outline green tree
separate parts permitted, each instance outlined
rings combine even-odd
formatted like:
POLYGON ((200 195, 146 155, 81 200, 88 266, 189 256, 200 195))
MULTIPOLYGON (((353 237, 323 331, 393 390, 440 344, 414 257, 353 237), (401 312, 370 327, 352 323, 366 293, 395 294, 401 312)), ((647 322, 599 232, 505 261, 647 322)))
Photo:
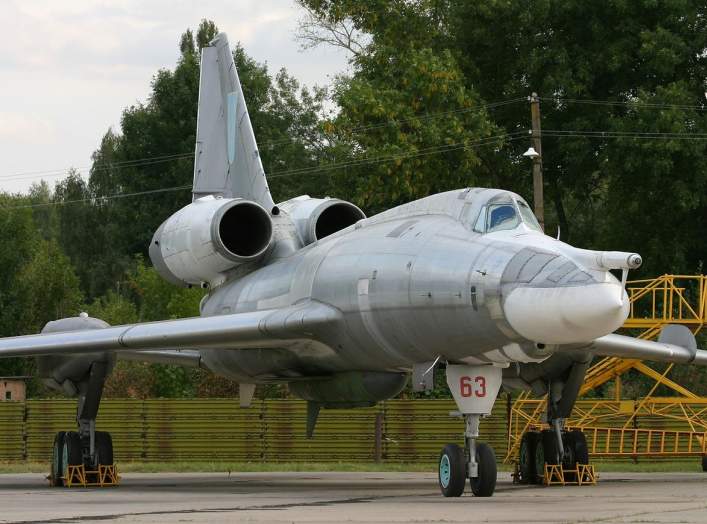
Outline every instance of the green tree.
MULTIPOLYGON (((483 102, 512 101, 489 112, 494 125, 510 134, 530 128, 529 107, 520 101, 536 91, 542 99, 543 152, 549 232, 559 223, 564 239, 585 247, 637 250, 645 256, 644 274, 702 271, 707 253, 707 239, 699 230, 702 216, 707 216, 707 169, 705 165, 705 140, 691 140, 688 136, 707 132, 705 93, 707 85, 707 7, 697 0, 677 0, 668 2, 608 0, 604 2, 544 0, 533 2, 438 0, 379 0, 363 3, 346 0, 301 0, 305 13, 305 42, 337 45, 350 50, 354 72, 348 83, 384 81, 387 71, 408 60, 412 50, 441 56, 450 52, 460 72, 459 83, 477 94, 483 102), (674 133, 656 138, 636 133, 674 133)), ((530 168, 521 156, 529 142, 509 139, 504 146, 480 155, 482 169, 475 170, 475 183, 498 186, 530 196, 530 168)), ((385 206, 398 202, 383 188, 385 206)), ((374 106, 361 121, 375 117, 374 106)), ((401 86, 413 94, 415 85, 401 86)))
POLYGON ((444 51, 438 53, 428 48, 403 50, 381 45, 369 59, 358 58, 362 66, 353 77, 339 80, 334 97, 341 110, 328 126, 334 144, 342 153, 338 162, 350 161, 345 170, 340 174, 338 187, 344 195, 373 212, 449 189, 476 185, 483 170, 479 149, 484 143, 497 147, 502 143, 473 89, 464 85, 463 78, 451 53, 444 51))
MULTIPOLYGON (((33 216, 32 201, 27 198, 0 194, 0 264, 3 270, 0 274, 0 336, 12 336, 38 333, 47 321, 78 314, 82 300, 78 280, 69 261, 54 240, 45 240, 41 235, 33 216)), ((34 368, 33 359, 0 359, 0 375, 31 375, 34 368)), ((38 381, 32 381, 28 392, 35 394, 40 388, 38 381)))

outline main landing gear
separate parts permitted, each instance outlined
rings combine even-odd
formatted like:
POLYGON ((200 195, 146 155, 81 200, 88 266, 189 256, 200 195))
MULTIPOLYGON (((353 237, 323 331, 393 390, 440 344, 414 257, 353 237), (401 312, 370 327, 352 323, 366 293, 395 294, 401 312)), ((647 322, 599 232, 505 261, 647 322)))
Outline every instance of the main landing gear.
POLYGON ((454 415, 463 417, 465 422, 464 447, 453 444, 446 444, 439 455, 438 479, 441 492, 446 497, 458 497, 463 494, 468 477, 472 493, 476 496, 488 497, 493 494, 496 486, 497 470, 495 454, 491 446, 478 442, 480 419, 490 413, 501 384, 501 369, 491 366, 472 366, 448 365, 446 371, 448 384, 459 409, 454 415))
POLYGON ((586 438, 583 432, 577 430, 569 431, 560 431, 560 440, 557 431, 550 429, 541 431, 529 431, 524 434, 521 441, 519 453, 519 482, 530 484, 539 484, 543 483, 546 465, 561 465, 564 470, 576 470, 578 465, 589 465, 589 456, 586 438))
POLYGON ((55 434, 52 452, 52 458, 50 478, 50 485, 59 487, 70 484, 69 480, 82 465, 81 483, 90 483, 103 484, 103 479, 85 479, 85 472, 100 472, 103 467, 112 467, 114 463, 112 438, 109 432, 95 431, 95 422, 106 373, 106 365, 101 362, 94 362, 91 366, 90 372, 87 380, 79 384, 79 394, 77 412, 78 431, 59 432, 55 434))

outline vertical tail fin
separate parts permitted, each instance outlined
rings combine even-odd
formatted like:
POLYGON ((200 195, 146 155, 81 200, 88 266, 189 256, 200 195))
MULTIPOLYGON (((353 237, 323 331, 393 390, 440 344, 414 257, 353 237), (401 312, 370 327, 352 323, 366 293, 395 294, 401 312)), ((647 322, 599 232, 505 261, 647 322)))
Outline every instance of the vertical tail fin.
POLYGON ((269 211, 274 205, 269 189, 240 83, 226 34, 220 32, 208 46, 202 49, 194 171, 193 194, 194 199, 207 195, 220 195, 226 197, 239 197, 255 201, 269 211))

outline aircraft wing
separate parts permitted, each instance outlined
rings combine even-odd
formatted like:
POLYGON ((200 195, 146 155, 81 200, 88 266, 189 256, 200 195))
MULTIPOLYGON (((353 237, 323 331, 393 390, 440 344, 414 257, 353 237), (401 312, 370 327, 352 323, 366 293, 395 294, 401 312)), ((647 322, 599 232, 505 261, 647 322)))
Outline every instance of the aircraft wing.
POLYGON ((680 363, 687 363, 697 365, 707 365, 707 351, 698 349, 694 335, 685 326, 677 325, 668 325, 661 331, 658 341, 651 341, 615 334, 607 335, 594 340, 587 346, 580 349, 586 349, 600 356, 613 356, 628 359, 634 359, 680 363))
MULTIPOLYGON (((313 339, 318 331, 334 324, 342 317, 338 309, 316 302, 309 302, 285 308, 242 313, 126 325, 95 329, 13 337, 0 339, 0 357, 32 356, 62 354, 76 354, 106 351, 126 352, 126 358, 141 350, 171 350, 159 352, 166 358, 179 356, 170 352, 181 349, 190 350, 180 353, 185 360, 192 356, 194 350, 211 348, 236 349, 281 347, 294 341, 313 339)), ((161 356, 153 351, 155 361, 161 356)))

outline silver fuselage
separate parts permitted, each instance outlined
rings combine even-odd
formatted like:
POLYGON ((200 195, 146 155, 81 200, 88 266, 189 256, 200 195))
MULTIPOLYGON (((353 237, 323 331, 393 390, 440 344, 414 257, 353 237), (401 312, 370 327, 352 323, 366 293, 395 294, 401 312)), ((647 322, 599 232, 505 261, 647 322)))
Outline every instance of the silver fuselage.
POLYGON ((522 225, 512 230, 481 234, 472 229, 482 207, 491 199, 508 193, 500 190, 468 189, 439 194, 392 209, 300 249, 287 224, 288 216, 280 216, 280 236, 267 264, 242 276, 235 276, 216 288, 203 301, 201 315, 206 316, 281 308, 302 302, 317 301, 337 309, 342 316, 336 327, 314 334, 313 340, 294 342, 276 350, 201 350, 203 362, 214 372, 243 382, 281 380, 351 370, 409 370, 413 365, 441 357, 448 361, 507 365, 512 362, 538 362, 550 357, 556 342, 580 342, 611 332, 625 319, 624 294, 619 282, 605 270, 587 267, 588 254, 522 225), (585 333, 579 333, 571 326, 573 318, 549 319, 546 329, 556 334, 566 328, 568 339, 525 337, 509 322, 505 303, 511 295, 525 292, 530 287, 531 296, 522 295, 521 320, 546 307, 548 312, 568 301, 584 301, 583 293, 600 298, 614 294, 618 306, 585 333))

